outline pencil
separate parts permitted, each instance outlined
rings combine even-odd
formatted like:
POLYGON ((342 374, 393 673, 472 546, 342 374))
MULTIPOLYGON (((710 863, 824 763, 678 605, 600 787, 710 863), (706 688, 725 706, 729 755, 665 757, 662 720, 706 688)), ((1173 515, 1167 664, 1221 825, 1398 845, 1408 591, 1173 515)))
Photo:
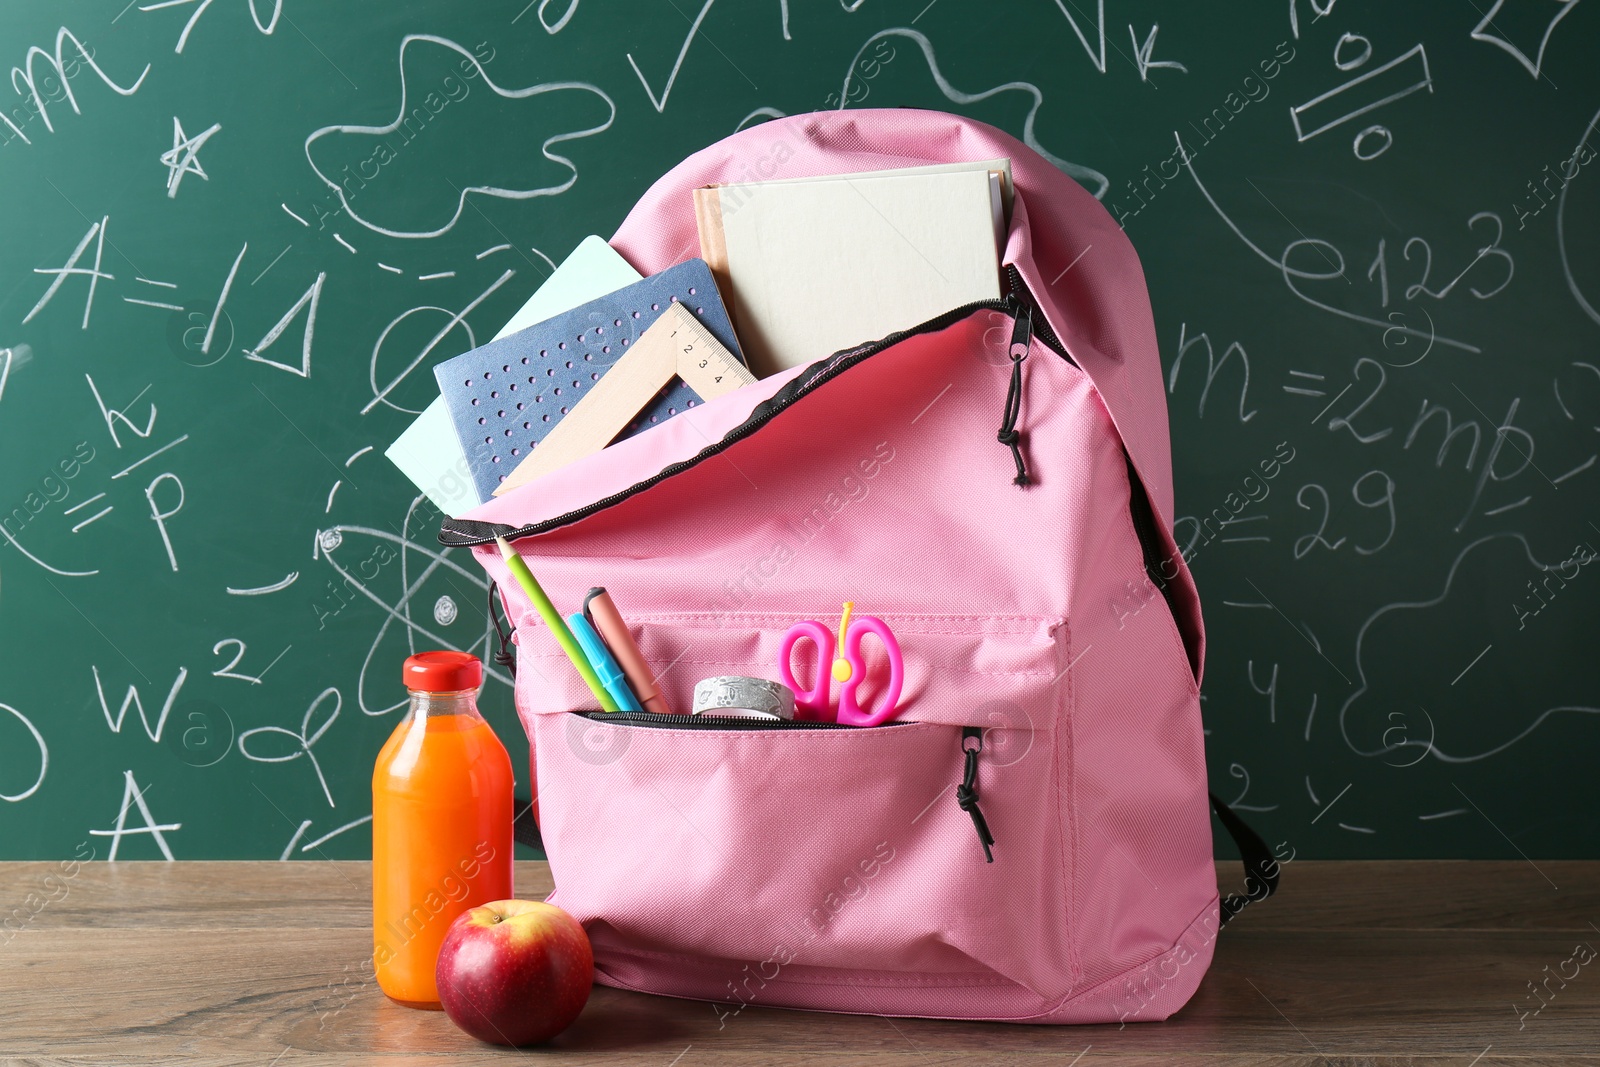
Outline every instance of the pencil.
POLYGON ((606 690, 567 625, 521 557, 503 537, 496 536, 496 541, 510 571, 556 638, 562 649, 605 711, 615 712, 621 709, 606 690))

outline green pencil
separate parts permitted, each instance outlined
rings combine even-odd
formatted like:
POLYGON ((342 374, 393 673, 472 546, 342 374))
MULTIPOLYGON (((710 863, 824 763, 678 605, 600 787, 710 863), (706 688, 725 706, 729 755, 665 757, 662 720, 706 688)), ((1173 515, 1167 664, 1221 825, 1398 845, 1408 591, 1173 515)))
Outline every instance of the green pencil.
POLYGON ((606 690, 567 625, 521 557, 504 538, 496 536, 496 541, 511 573, 516 579, 577 670, 604 710, 608 712, 618 712, 620 708, 606 690))

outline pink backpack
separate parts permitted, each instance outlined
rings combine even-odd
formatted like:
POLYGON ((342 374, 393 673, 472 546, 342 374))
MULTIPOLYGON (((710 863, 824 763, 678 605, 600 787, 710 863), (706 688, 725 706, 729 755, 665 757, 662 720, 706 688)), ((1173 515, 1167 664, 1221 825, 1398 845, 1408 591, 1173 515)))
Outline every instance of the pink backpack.
POLYGON ((610 242, 645 275, 699 254, 691 189, 713 183, 1010 157, 1016 194, 1003 260, 1009 293, 780 373, 691 410, 444 524, 441 544, 472 547, 504 594, 517 645, 516 707, 532 743, 540 828, 560 904, 587 928, 602 984, 714 1002, 723 1018, 753 1004, 872 1014, 1057 1023, 1164 1019, 1189 1000, 1206 969, 1222 922, 1275 887, 1277 869, 1261 840, 1220 807, 1250 871, 1249 893, 1218 900, 1197 686, 1205 647, 1197 592, 1172 537, 1172 480, 1161 368, 1142 270, 1130 242, 1093 196, 1027 146, 990 126, 946 113, 887 108, 798 115, 749 128, 692 155, 652 185, 610 242), (603 713, 507 571, 491 538, 510 537, 558 607, 573 612, 591 585, 608 586, 676 709, 688 709, 695 681, 717 674, 774 677, 780 639, 795 620, 836 618, 843 598, 892 626, 905 658, 901 721, 873 727, 603 713))

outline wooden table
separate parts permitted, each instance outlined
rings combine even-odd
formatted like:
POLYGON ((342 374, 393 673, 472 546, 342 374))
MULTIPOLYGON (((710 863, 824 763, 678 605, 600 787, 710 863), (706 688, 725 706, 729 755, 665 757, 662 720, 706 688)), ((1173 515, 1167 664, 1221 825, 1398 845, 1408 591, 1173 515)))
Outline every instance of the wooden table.
MULTIPOLYGON (((597 987, 581 1019, 548 1049, 522 1052, 483 1046, 456 1030, 442 1014, 405 1009, 389 1002, 361 972, 370 954, 369 865, 357 862, 231 863, 90 863, 63 882, 54 863, 0 863, 0 914, 23 907, 0 933, 0 1064, 462 1065, 536 1056, 541 1064, 594 1063, 689 1067, 698 1064, 986 1064, 1019 1061, 1058 1064, 1250 1064, 1600 1065, 1600 961, 1583 967, 1536 1015, 1528 985, 1554 973, 1582 941, 1600 947, 1600 862, 1297 862, 1284 866, 1282 897, 1249 909, 1219 939, 1214 967, 1191 1003, 1169 1023, 1090 1027, 1038 1027, 825 1015, 751 1007, 720 1029, 711 1006, 597 987)), ((522 863, 517 872, 519 895, 534 898, 551 885, 544 863, 522 863)), ((1236 863, 1220 867, 1229 885, 1241 879, 1236 863)))

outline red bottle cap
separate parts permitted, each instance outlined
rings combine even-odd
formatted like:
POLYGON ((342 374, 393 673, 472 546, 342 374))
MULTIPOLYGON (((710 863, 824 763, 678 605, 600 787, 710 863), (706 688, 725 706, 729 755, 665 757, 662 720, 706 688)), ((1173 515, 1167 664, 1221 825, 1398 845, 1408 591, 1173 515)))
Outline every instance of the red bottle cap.
POLYGON ((433 692, 446 692, 478 689, 482 683, 482 664, 478 658, 468 653, 453 651, 429 651, 415 654, 405 660, 403 674, 404 685, 409 689, 433 692))

